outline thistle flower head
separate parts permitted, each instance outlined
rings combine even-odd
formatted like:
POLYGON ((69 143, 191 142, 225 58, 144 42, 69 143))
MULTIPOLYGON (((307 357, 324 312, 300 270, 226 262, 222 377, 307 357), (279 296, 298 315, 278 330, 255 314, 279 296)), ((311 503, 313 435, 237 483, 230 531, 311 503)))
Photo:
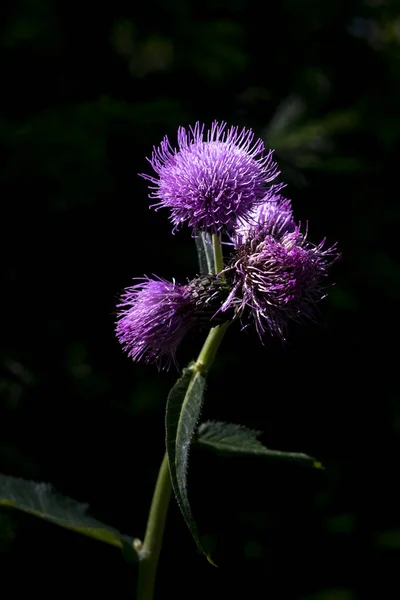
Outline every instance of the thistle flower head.
POLYGON ((266 226, 267 221, 263 227, 253 229, 236 249, 233 260, 226 270, 227 276, 231 281, 232 289, 221 310, 234 310, 236 317, 254 322, 261 341, 267 331, 285 340, 285 331, 289 321, 313 316, 315 304, 324 297, 322 283, 328 268, 337 257, 335 246, 325 249, 325 240, 318 245, 313 245, 307 241, 306 235, 301 232, 299 227, 290 225, 286 230, 281 225, 290 223, 283 214, 280 219, 274 213, 272 229, 266 226))
POLYGON ((178 150, 172 147, 166 136, 158 148, 154 148, 150 162, 157 176, 141 175, 152 183, 150 197, 158 200, 154 207, 167 207, 171 209, 170 218, 175 230, 184 222, 196 229, 218 232, 222 229, 233 230, 238 221, 246 221, 251 210, 263 202, 268 186, 279 174, 277 165, 272 158, 272 151, 266 153, 262 139, 254 140, 254 133, 249 129, 239 130, 235 125, 226 130, 226 123, 214 122, 209 130, 205 133, 205 127, 199 123, 187 130, 181 126, 178 131, 178 150))
MULTIPOLYGON (((171 360, 175 362, 177 349, 184 337, 195 324, 202 325, 206 323, 213 326, 210 321, 220 305, 218 299, 222 291, 222 282, 213 276, 195 279, 184 286, 158 278, 152 279, 145 277, 138 283, 126 289, 121 297, 121 301, 118 307, 120 311, 116 325, 116 335, 123 347, 134 361, 155 362, 160 366, 169 367, 171 360)), ((215 324, 225 319, 220 315, 215 319, 215 324)))
POLYGON ((236 229, 234 238, 234 243, 236 247, 240 246, 251 238, 272 235, 276 240, 280 240, 282 236, 295 230, 295 225, 292 208, 291 201, 285 198, 277 191, 268 194, 265 198, 264 202, 251 211, 248 222, 239 223, 236 229))

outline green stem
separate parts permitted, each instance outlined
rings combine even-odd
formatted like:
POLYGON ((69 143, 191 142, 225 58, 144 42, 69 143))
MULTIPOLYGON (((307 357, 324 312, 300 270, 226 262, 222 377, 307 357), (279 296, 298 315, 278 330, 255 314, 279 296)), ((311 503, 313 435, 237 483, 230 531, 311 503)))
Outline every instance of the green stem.
MULTIPOLYGON (((168 507, 171 495, 171 482, 169 470, 167 453, 165 453, 162 461, 154 492, 148 519, 144 541, 138 550, 139 554, 139 574, 137 600, 153 600, 156 574, 159 556, 161 549, 168 507)), ((206 376, 213 362, 220 344, 230 323, 225 323, 210 330, 195 364, 195 368, 199 369, 206 376)), ((219 234, 213 234, 213 248, 216 273, 222 272, 224 266, 220 238, 219 234)))
POLYGON ((210 330, 210 331, 195 364, 198 369, 205 375, 207 374, 213 362, 220 344, 231 322, 227 322, 210 330))
MULTIPOLYGON (((228 322, 211 329, 195 364, 205 375, 210 368, 214 360, 216 353, 228 327, 230 323, 228 322)), ((221 235, 213 232, 212 237, 213 250, 215 267, 215 274, 222 273, 224 266, 221 239, 221 235)))
POLYGON ((222 248, 220 235, 215 232, 212 236, 213 252, 214 256, 215 268, 216 274, 220 273, 224 268, 222 248))
POLYGON ((166 518, 171 494, 171 481, 169 471, 167 454, 165 453, 160 469, 156 484, 150 509, 144 541, 139 553, 140 560, 139 567, 138 589, 137 596, 138 600, 152 600, 154 592, 155 578, 164 531, 166 518))
MULTIPOLYGON (((144 541, 139 551, 139 574, 137 600, 153 600, 156 572, 161 548, 169 502, 171 494, 171 481, 168 466, 168 459, 165 453, 161 466, 154 492, 146 529, 144 541)), ((220 344, 230 323, 225 323, 222 325, 211 329, 195 363, 196 367, 205 375, 209 370, 213 362, 220 344)))

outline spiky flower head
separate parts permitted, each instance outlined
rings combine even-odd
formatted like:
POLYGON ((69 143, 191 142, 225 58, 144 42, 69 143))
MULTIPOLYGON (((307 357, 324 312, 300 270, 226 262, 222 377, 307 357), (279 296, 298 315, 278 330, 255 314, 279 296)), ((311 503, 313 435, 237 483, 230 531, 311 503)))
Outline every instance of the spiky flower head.
POLYGON ((225 274, 233 287, 220 311, 232 310, 240 320, 254 323, 261 340, 267 332, 285 340, 285 332, 289 321, 313 316, 316 303, 324 297, 323 284, 328 268, 337 258, 336 246, 325 248, 325 240, 316 246, 307 241, 307 235, 301 232, 300 227, 294 224, 289 201, 279 198, 276 203, 268 202, 260 211, 260 221, 238 234, 235 254, 225 274))
POLYGON ((244 243, 251 237, 265 237, 270 234, 277 240, 281 239, 284 234, 295 231, 295 224, 291 202, 290 200, 285 198, 279 190, 266 195, 264 202, 251 211, 248 222, 238 223, 233 238, 236 248, 244 243))
POLYGON ((206 323, 210 327, 227 319, 220 313, 211 324, 210 322, 221 304, 219 299, 223 291, 223 283, 215 275, 195 279, 182 286, 157 277, 152 279, 147 277, 140 279, 138 283, 125 289, 118 306, 120 310, 116 326, 116 335, 123 347, 134 361, 155 362, 160 366, 169 367, 172 361, 176 361, 176 351, 184 337, 194 325, 202 326, 206 323))
POLYGON ((279 174, 278 168, 272 157, 272 151, 265 152, 264 142, 260 139, 255 140, 253 130, 233 126, 227 129, 225 121, 219 124, 216 120, 205 133, 205 126, 198 122, 187 130, 181 126, 178 130, 178 150, 172 147, 166 136, 158 148, 154 147, 150 162, 157 176, 141 175, 152 183, 150 197, 159 201, 152 206, 171 208, 170 218, 175 230, 184 222, 195 229, 218 232, 224 229, 233 230, 238 221, 246 221, 251 210, 259 204, 263 203, 269 185, 279 174))

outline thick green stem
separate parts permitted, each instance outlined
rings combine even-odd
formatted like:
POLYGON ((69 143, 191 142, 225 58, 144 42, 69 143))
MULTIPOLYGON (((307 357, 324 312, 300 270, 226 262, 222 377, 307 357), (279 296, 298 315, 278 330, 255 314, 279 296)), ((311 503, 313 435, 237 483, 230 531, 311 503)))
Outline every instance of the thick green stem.
MULTIPOLYGON (((167 453, 165 453, 160 469, 154 492, 146 529, 143 545, 138 549, 139 555, 139 574, 137 600, 153 600, 156 573, 163 537, 169 502, 171 495, 171 482, 169 470, 167 453)), ((205 375, 209 370, 213 362, 220 344, 230 323, 225 323, 220 326, 211 329, 195 363, 195 367, 205 375)), ((220 273, 224 267, 220 238, 219 234, 213 234, 213 248, 216 273, 220 273)))

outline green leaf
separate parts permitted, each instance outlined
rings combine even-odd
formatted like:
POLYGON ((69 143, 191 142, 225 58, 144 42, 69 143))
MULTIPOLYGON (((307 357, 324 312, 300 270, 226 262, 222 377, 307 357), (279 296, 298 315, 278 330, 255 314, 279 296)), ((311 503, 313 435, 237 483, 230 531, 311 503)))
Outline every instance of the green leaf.
POLYGON ((182 376, 176 383, 168 396, 166 414, 166 442, 172 486, 179 506, 189 529, 200 551, 205 554, 208 560, 213 563, 200 538, 197 526, 193 518, 187 492, 187 476, 189 451, 192 439, 199 417, 202 405, 206 379, 203 374, 196 369, 194 363, 184 370, 182 376))
MULTIPOLYGON (((98 521, 87 514, 87 506, 53 491, 52 486, 46 483, 39 483, 1 474, 0 475, 0 505, 13 508, 43 519, 63 527, 122 549, 127 553, 128 547, 133 549, 133 541, 130 537, 123 535, 115 529, 98 521)), ((129 552, 130 558, 133 552, 129 552)))
POLYGON ((210 233, 197 230, 194 234, 198 256, 200 271, 200 275, 205 275, 215 273, 215 265, 213 249, 212 238, 210 233))
POLYGON ((196 441, 199 445, 213 450, 218 453, 226 455, 253 455, 298 462, 308 466, 321 469, 322 465, 312 457, 302 453, 286 452, 268 449, 257 439, 261 432, 251 430, 243 426, 229 423, 208 421, 201 424, 197 433, 196 441))

